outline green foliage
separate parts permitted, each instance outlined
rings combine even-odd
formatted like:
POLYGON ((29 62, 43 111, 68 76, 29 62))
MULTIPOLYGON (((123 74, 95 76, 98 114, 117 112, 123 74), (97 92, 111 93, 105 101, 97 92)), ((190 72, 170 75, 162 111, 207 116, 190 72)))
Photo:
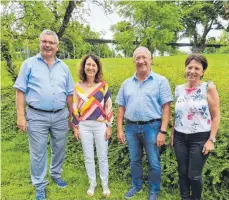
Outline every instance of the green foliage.
POLYGON ((229 46, 226 46, 222 47, 218 50, 217 49, 217 53, 224 54, 229 54, 229 46))
MULTIPOLYGON (((112 30, 114 33, 114 37, 118 43, 118 49, 127 52, 130 45, 133 49, 136 43, 147 47, 153 52, 157 48, 162 56, 166 52, 176 53, 173 48, 166 45, 165 43, 174 42, 183 37, 188 37, 193 44, 193 52, 204 52, 208 34, 212 30, 217 30, 224 29, 228 31, 229 24, 228 22, 228 2, 218 1, 147 1, 143 2, 139 1, 117 1, 115 4, 119 14, 125 20, 113 25, 112 30), (227 20, 222 24, 222 18, 227 20), (126 24, 126 29, 120 28, 121 24, 124 28, 126 24)), ((215 51, 213 49, 208 49, 207 53, 215 51)))
POLYGON ((176 40, 176 34, 182 27, 179 20, 179 15, 177 7, 174 2, 150 1, 145 2, 135 1, 120 1, 115 4, 121 17, 124 17, 130 21, 125 21, 121 22, 113 26, 113 30, 115 39, 117 39, 119 48, 127 52, 130 45, 133 49, 133 41, 141 45, 148 47, 152 53, 156 48, 160 51, 163 56, 164 51, 168 51, 172 50, 164 43, 170 42, 176 40))
MULTIPOLYGON (((1 94, 2 100, 2 105, 1 109, 2 115, 2 164, 2 195, 2 199, 34 199, 34 190, 30 183, 29 170, 29 160, 27 134, 21 134, 16 128, 15 91, 12 87, 12 82, 4 76, 4 87, 1 94)), ((204 76, 204 81, 211 80, 216 84, 218 92, 220 96, 221 108, 221 122, 215 150, 208 159, 203 174, 204 185, 203 194, 203 199, 214 200, 228 200, 229 176, 229 138, 228 134, 229 126, 229 86, 228 88, 229 61, 227 55, 206 55, 209 63, 209 66, 204 76)), ((88 199, 85 194, 87 189, 88 184, 85 169, 81 143, 75 140, 70 130, 68 139, 66 160, 64 168, 64 177, 69 183, 69 187, 63 190, 58 190, 51 181, 48 187, 48 196, 50 200, 65 199, 76 199, 83 200, 88 199)), ((127 144, 121 145, 117 142, 116 133, 116 119, 112 131, 113 133, 109 145, 109 156, 110 178, 111 189, 112 195, 110 199, 118 200, 122 199, 125 192, 130 184, 130 170, 127 144)), ((167 137, 167 146, 165 151, 161 154, 162 176, 162 189, 159 199, 168 200, 175 200, 179 199, 178 181, 177 165, 173 150, 169 146, 169 137, 167 137)), ((122 83, 125 79, 133 75, 135 68, 131 59, 120 59, 102 59, 104 75, 104 79, 108 82, 111 92, 113 102, 122 83)), ((154 58, 153 63, 153 71, 167 77, 170 83, 173 93, 176 85, 181 84, 185 82, 184 73, 185 68, 184 63, 186 56, 180 55, 181 56, 159 57, 154 58)), ((66 60, 75 81, 78 81, 78 72, 80 60, 66 60)), ((144 193, 133 199, 146 199, 148 190, 147 179, 147 163, 144 155, 144 181, 146 184, 144 187, 144 193)), ((103 199, 101 195, 101 189, 99 186, 94 199, 103 199)), ((115 118, 117 114, 117 105, 113 103, 115 118)), ((15 64, 17 73, 21 62, 15 64)), ((172 106, 172 115, 174 115, 174 103, 172 106)), ((171 128, 171 122, 169 127, 171 128)))
MULTIPOLYGON (((110 57, 115 54, 113 53, 106 44, 99 45, 91 45, 83 40, 92 38, 97 39, 101 36, 98 32, 92 31, 89 25, 85 25, 78 21, 83 21, 83 16, 91 14, 89 11, 84 9, 83 6, 86 2, 80 1, 75 2, 75 6, 69 23, 65 24, 64 22, 65 16, 69 14, 69 10, 67 10, 69 2, 74 2, 72 1, 47 1, 5 1, 2 5, 1 26, 1 38, 7 48, 6 51, 1 51, 4 53, 1 57, 2 61, 5 54, 9 54, 13 60, 23 60, 26 58, 36 54, 39 49, 39 34, 45 29, 50 29, 58 33, 61 27, 66 27, 63 37, 60 38, 60 43, 58 55, 61 58, 80 58, 89 52, 94 52, 102 57, 110 57)), ((105 12, 110 6, 106 1, 103 3, 96 0, 92 0, 92 2, 104 8, 105 12)))
POLYGON ((226 45, 217 50, 217 53, 226 54, 228 54, 229 52, 229 32, 223 31, 223 33, 221 35, 219 41, 220 39, 220 44, 226 45))
POLYGON ((195 52, 203 52, 205 48, 205 44, 207 40, 207 36, 210 31, 214 29, 222 29, 224 28, 222 24, 221 25, 220 16, 224 16, 225 10, 224 3, 221 1, 183 1, 178 4, 180 8, 181 15, 181 19, 184 26, 184 32, 183 36, 188 37, 190 38, 194 45, 193 50, 195 52), (198 27, 202 27, 204 31, 200 31, 198 27))
POLYGON ((123 22, 118 22, 117 24, 112 26, 111 29, 114 33, 114 40, 117 41, 118 44, 116 48, 119 51, 123 50, 125 57, 130 57, 134 49, 134 45, 133 44, 135 41, 134 30, 130 23, 126 21, 121 21, 123 22))

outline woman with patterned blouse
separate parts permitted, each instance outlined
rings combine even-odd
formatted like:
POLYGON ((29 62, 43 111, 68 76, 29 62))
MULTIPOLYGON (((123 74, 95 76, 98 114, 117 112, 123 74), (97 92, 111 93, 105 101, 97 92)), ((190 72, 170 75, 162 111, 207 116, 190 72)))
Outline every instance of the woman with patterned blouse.
POLYGON ((94 140, 95 144, 99 163, 100 176, 103 190, 103 194, 106 196, 110 196, 110 191, 108 185, 108 140, 112 134, 111 126, 113 118, 112 104, 110 94, 107 83, 102 80, 102 65, 99 59, 95 56, 90 54, 85 57, 82 61, 80 65, 80 71, 79 76, 81 81, 76 83, 75 86, 73 100, 73 128, 74 134, 77 140, 81 140, 84 156, 86 169, 90 184, 87 194, 90 196, 94 195, 95 188, 97 184, 96 181, 96 174, 94 156, 94 140))
POLYGON ((175 121, 171 139, 171 146, 174 146, 176 157, 178 163, 179 183, 181 196, 182 200, 201 200, 202 184, 202 171, 205 163, 209 155, 214 149, 215 138, 219 127, 220 120, 219 97, 215 86, 211 81, 207 82, 202 82, 201 80, 208 65, 206 58, 202 55, 198 54, 192 54, 185 61, 187 83, 176 86, 175 93, 176 100, 175 109, 175 121))

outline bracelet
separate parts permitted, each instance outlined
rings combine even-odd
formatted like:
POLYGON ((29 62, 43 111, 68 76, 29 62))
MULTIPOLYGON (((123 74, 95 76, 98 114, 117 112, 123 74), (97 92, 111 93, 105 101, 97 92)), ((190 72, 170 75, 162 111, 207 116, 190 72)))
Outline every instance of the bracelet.
POLYGON ((163 134, 167 134, 167 131, 165 131, 159 130, 159 132, 163 134))

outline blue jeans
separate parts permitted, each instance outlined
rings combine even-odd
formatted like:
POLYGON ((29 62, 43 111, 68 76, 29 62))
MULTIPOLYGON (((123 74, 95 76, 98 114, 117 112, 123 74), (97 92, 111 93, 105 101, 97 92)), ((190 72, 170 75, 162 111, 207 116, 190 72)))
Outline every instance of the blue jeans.
POLYGON ((160 189, 161 176, 161 172, 160 159, 159 149, 156 144, 157 138, 158 133, 161 125, 161 121, 155 121, 155 122, 142 125, 132 124, 126 124, 125 128, 126 138, 128 145, 130 157, 130 162, 132 181, 132 185, 138 190, 142 189, 143 177, 143 170, 142 165, 143 149, 144 147, 149 164, 148 175, 149 190, 151 194, 152 193, 158 194, 160 189))
POLYGON ((30 163, 31 177, 32 183, 36 188, 36 189, 40 190, 44 189, 48 182, 45 178, 47 170, 47 146, 49 133, 50 131, 51 154, 50 175, 54 178, 61 178, 62 166, 64 161, 65 155, 65 151, 68 129, 68 120, 69 112, 67 108, 64 109, 56 113, 50 113, 39 111, 29 108, 27 108, 27 112, 26 116, 28 129, 28 134, 30 154, 30 163))

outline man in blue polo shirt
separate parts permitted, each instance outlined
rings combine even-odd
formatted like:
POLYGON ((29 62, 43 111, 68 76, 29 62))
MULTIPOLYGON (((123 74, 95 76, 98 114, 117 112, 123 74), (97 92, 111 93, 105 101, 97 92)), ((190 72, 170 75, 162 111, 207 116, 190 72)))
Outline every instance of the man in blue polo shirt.
POLYGON ((167 79, 164 77, 151 71, 152 57, 150 51, 145 47, 138 47, 133 54, 133 58, 136 69, 134 76, 124 81, 117 95, 116 102, 119 106, 118 110, 117 125, 117 135, 119 142, 123 143, 127 140, 129 151, 132 182, 132 186, 125 195, 125 199, 130 199, 137 193, 141 192, 143 181, 142 182, 143 170, 142 165, 143 149, 144 147, 149 164, 148 176, 149 190, 149 196, 148 200, 157 200, 160 188, 161 176, 161 172, 159 147, 165 144, 166 132, 170 116, 170 104, 173 100, 171 90, 167 79), (124 134, 122 126, 124 118, 126 122, 125 129, 125 136, 124 134))
POLYGON ((65 151, 69 120, 72 109, 72 98, 74 87, 74 83, 67 65, 57 58, 56 57, 56 53, 58 50, 58 45, 59 41, 56 33, 50 30, 44 30, 40 35, 40 53, 35 56, 28 59, 23 63, 16 81, 14 85, 16 89, 17 125, 20 130, 25 131, 28 129, 28 134, 30 154, 30 163, 32 184, 36 187, 36 200, 42 200, 46 199, 45 186, 49 183, 45 178, 47 170, 47 145, 49 133, 50 133, 51 147, 51 154, 50 175, 52 179, 59 187, 63 188, 67 186, 66 182, 61 179, 62 166, 65 158, 65 151), (27 106, 26 117, 24 110, 24 101, 26 101, 27 106))

